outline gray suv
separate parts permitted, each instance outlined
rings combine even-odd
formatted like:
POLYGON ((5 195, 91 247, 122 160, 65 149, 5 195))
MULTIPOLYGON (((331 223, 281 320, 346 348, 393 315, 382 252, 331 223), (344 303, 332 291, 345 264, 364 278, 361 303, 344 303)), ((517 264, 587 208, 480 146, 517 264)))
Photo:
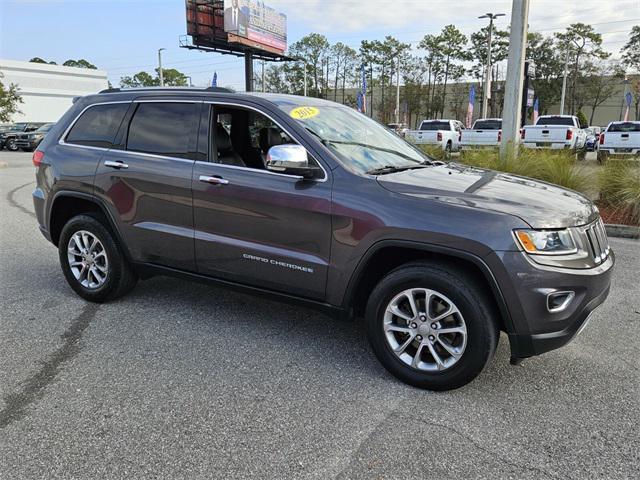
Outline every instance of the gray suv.
POLYGON ((79 99, 48 134, 33 155, 37 181, 33 197, 41 231, 58 249, 62 272, 72 289, 89 302, 106 302, 132 290, 138 279, 160 274, 206 281, 254 294, 312 306, 340 318, 363 318, 372 348, 384 367, 403 381, 422 388, 444 390, 462 386, 475 378, 494 355, 501 330, 508 335, 513 362, 557 348, 569 342, 586 324, 590 315, 608 296, 614 260, 597 208, 581 194, 531 179, 432 160, 380 124, 345 106, 311 98, 273 94, 238 94, 220 89, 180 89, 109 90, 79 99))

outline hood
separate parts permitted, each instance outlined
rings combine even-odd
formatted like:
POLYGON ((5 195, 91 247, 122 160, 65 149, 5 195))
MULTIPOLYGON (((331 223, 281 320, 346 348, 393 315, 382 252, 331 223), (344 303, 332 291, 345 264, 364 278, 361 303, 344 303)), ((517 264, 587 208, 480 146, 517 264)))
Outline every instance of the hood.
POLYGON ((598 217, 598 211, 594 204, 581 194, 555 185, 519 176, 455 164, 449 164, 406 171, 378 176, 377 181, 384 188, 393 192, 442 202, 505 213, 519 217, 533 228, 560 228, 587 224, 598 217))

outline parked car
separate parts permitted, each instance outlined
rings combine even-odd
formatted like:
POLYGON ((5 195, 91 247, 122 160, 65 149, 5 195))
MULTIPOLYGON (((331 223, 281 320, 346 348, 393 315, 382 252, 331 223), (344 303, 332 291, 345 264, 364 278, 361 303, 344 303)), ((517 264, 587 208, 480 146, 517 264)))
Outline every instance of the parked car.
POLYGON ((586 143, 587 135, 583 127, 576 116, 566 115, 544 115, 539 117, 535 125, 529 125, 524 127, 521 131, 522 143, 526 148, 539 149, 564 149, 576 154, 576 157, 580 160, 584 160, 586 153, 586 143))
POLYGON ((42 122, 19 122, 21 123, 16 123, 7 131, 0 133, 0 149, 5 148, 11 151, 17 151, 18 149, 16 142, 17 135, 24 133, 32 132, 46 124, 42 122))
POLYGON ((233 93, 225 89, 116 89, 79 99, 46 136, 33 155, 37 178, 33 198, 40 230, 57 248, 64 278, 78 295, 91 302, 105 302, 125 295, 139 279, 161 274, 203 281, 314 307, 340 318, 363 318, 374 353, 391 373, 411 385, 437 390, 457 388, 473 380, 493 356, 502 330, 508 334, 513 362, 557 348, 573 339, 608 295, 614 260, 597 207, 579 193, 523 177, 432 160, 380 124, 350 108, 326 100, 279 94, 233 93), (250 127, 264 125, 257 133, 259 147, 255 149, 250 127))
POLYGON ((416 144, 421 145, 425 144, 439 146, 445 153, 448 158, 452 154, 450 153, 459 151, 460 141, 460 135, 465 126, 457 120, 423 120, 418 130, 407 130, 406 137, 416 144))
POLYGON ((15 140, 15 146, 19 149, 26 151, 31 151, 35 150, 55 123, 47 123, 42 126, 36 130, 32 132, 28 133, 24 133, 16 135, 15 140))
POLYGON ((609 157, 614 156, 622 158, 630 158, 628 157, 640 158, 640 121, 618 121, 610 123, 604 132, 600 135, 598 151, 598 161, 603 164, 609 157))
POLYGON ((498 148, 501 142, 502 130, 502 118, 486 118, 476 120, 471 129, 462 130, 460 146, 461 150, 483 148, 498 148))

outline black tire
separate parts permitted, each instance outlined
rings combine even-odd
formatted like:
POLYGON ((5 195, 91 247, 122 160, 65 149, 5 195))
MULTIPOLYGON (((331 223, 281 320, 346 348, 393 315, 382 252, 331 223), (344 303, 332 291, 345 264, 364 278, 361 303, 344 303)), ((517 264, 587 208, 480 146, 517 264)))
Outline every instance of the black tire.
POLYGON ((125 257, 115 237, 106 226, 106 220, 99 214, 83 214, 71 218, 62 229, 58 244, 60 264, 65 277, 70 286, 80 297, 92 302, 101 303, 121 297, 133 289, 138 279, 136 274, 125 257), (108 260, 108 270, 104 283, 96 288, 88 288, 84 286, 75 277, 68 260, 67 251, 70 240, 75 233, 83 230, 92 234, 101 242, 108 260))
POLYGON ((597 155, 597 159, 598 163, 602 165, 603 164, 607 161, 608 155, 607 153, 598 151, 597 155))
POLYGON ((584 149, 577 152, 576 157, 578 161, 585 161, 587 153, 586 149, 584 149))
POLYGON ((478 376, 493 356, 499 339, 499 331, 496 312, 478 284, 476 278, 462 271, 458 271, 445 264, 433 264, 425 262, 411 262, 392 271, 383 278, 374 289, 369 298, 365 314, 368 337, 375 354, 384 367, 395 376, 406 383, 419 388, 439 391, 456 389, 470 382, 478 376), (455 304, 463 316, 467 331, 467 341, 465 350, 457 362, 445 370, 432 372, 418 369, 406 364, 392 351, 383 329, 383 320, 387 306, 392 299, 401 292, 411 288, 428 288, 443 294, 455 304))
POLYGON ((11 151, 15 151, 14 152, 18 150, 18 148, 15 143, 15 140, 8 140, 6 144, 6 146, 7 150, 11 151))

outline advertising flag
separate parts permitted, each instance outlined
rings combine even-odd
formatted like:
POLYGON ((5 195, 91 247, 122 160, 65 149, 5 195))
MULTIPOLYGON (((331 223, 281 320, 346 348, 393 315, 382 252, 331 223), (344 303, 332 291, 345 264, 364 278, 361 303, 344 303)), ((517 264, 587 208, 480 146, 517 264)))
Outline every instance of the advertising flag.
POLYGON ((361 100, 359 107, 359 111, 366 114, 367 109, 366 106, 367 81, 366 78, 365 65, 363 63, 361 66, 361 90, 360 94, 361 100))
POLYGON ((472 85, 470 89, 469 96, 469 101, 466 119, 466 126, 467 128, 471 128, 472 124, 474 107, 476 91, 475 92, 475 87, 472 85))
POLYGON ((214 73, 211 85, 213 87, 217 87, 217 72, 214 72, 214 73))
POLYGON ((534 102, 533 107, 532 123, 535 125, 537 122, 539 115, 539 98, 536 98, 534 102))
POLYGON ((632 101, 632 94, 628 91, 625 96, 626 108, 624 119, 625 122, 629 121, 629 118, 630 108, 632 101))

